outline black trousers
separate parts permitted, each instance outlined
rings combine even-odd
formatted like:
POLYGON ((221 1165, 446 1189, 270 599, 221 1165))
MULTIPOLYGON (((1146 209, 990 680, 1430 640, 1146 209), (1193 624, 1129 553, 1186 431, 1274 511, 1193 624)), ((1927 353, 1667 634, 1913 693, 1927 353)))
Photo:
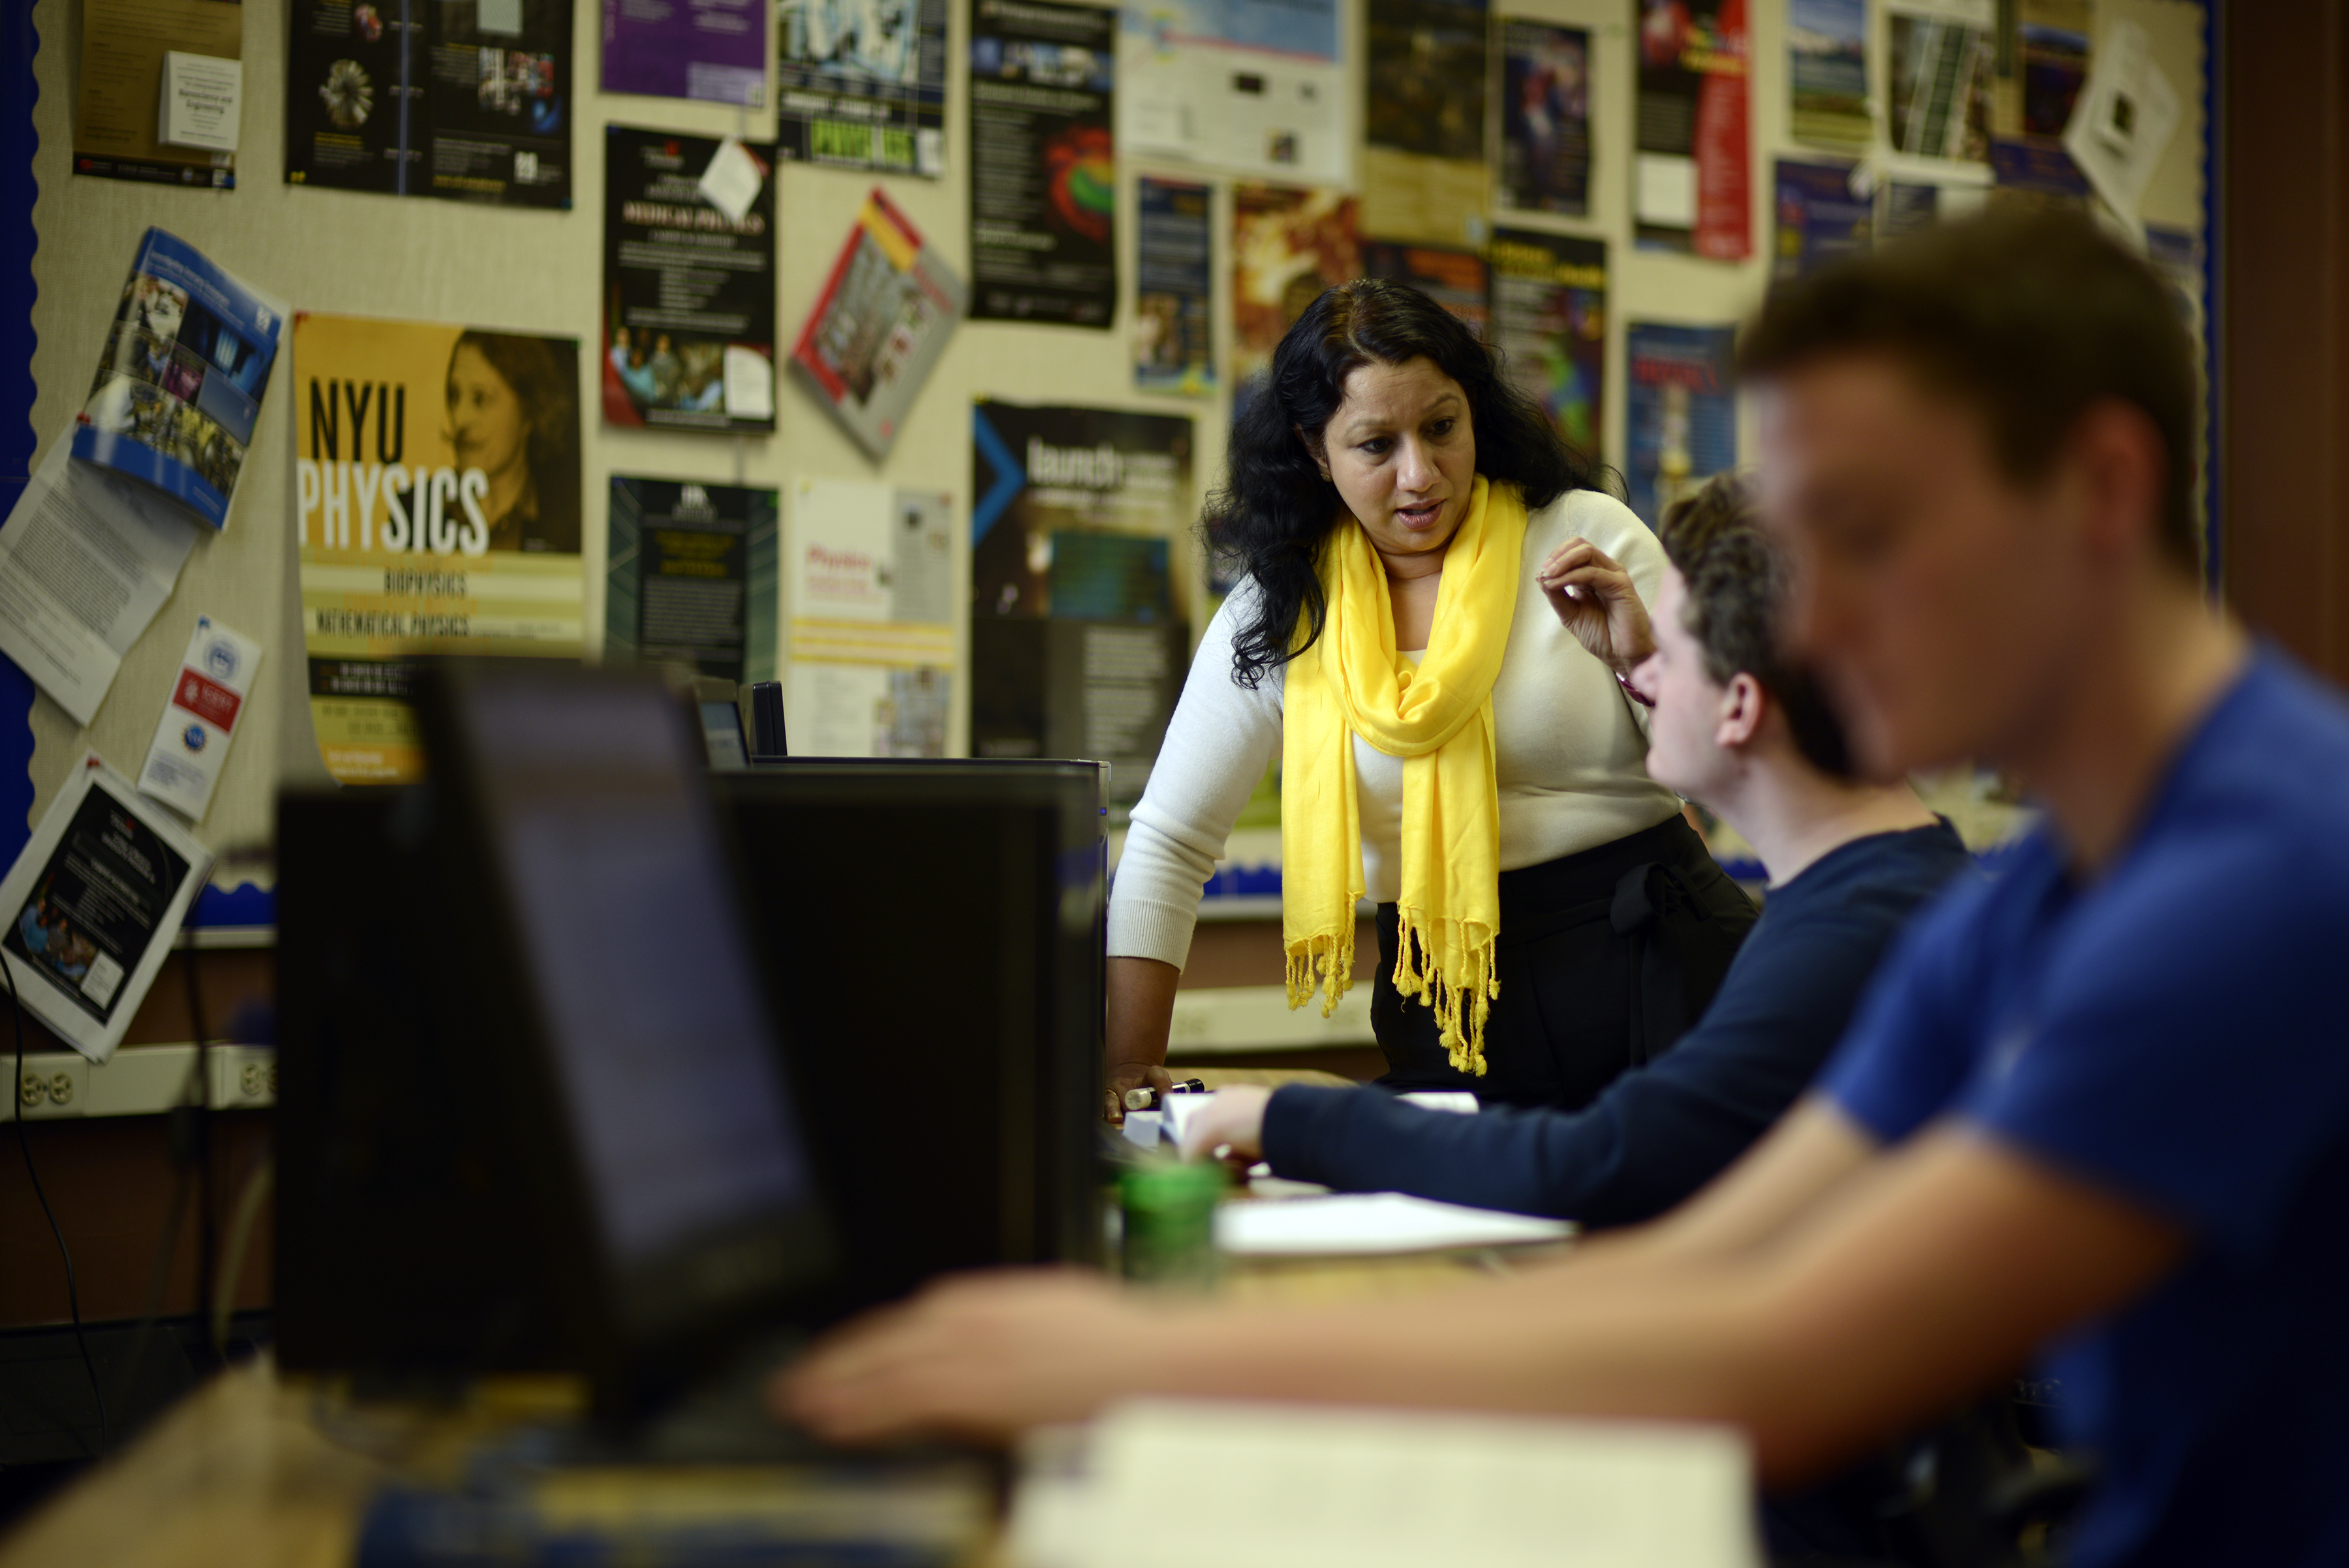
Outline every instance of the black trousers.
POLYGON ((1467 1089, 1487 1102, 1579 1109, 1626 1067, 1659 1056, 1703 1012, 1757 912, 1750 899, 1720 868, 1687 821, 1678 817, 1593 849, 1499 875, 1498 992, 1485 1035, 1488 1073, 1480 1078, 1450 1066, 1431 1007, 1402 996, 1392 982, 1399 924, 1395 905, 1383 903, 1377 911, 1380 967, 1372 999, 1372 1029, 1390 1067, 1379 1082, 1396 1090, 1467 1089))

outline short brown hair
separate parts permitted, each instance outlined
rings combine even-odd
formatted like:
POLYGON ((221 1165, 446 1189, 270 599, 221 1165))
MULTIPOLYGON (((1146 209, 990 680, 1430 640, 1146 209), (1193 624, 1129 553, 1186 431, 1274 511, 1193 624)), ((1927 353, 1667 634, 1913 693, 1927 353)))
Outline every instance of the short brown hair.
POLYGON ((1687 596, 1682 621, 1703 650, 1707 674, 1723 687, 1741 672, 1751 675, 1781 708, 1798 752, 1811 765, 1832 777, 1849 778, 1854 773, 1844 732, 1810 673, 1785 657, 1780 626, 1790 580, 1789 565, 1759 524, 1752 483, 1734 471, 1718 475, 1667 507, 1658 534, 1666 556, 1683 580, 1687 596))
POLYGON ((2148 266, 2082 213, 2002 202, 1979 215, 1937 227, 1774 289, 1739 347, 1739 374, 1746 379, 1780 374, 1830 355, 1878 351, 1903 362, 1971 405, 1984 421, 1998 462, 2010 480, 2044 477, 2080 416, 2097 400, 2115 398, 2137 408, 2155 425, 2168 459, 2157 535, 2165 553, 2190 571, 2199 571, 2201 552, 2194 504, 2195 410, 2199 393, 2192 345, 2168 291, 2148 266))

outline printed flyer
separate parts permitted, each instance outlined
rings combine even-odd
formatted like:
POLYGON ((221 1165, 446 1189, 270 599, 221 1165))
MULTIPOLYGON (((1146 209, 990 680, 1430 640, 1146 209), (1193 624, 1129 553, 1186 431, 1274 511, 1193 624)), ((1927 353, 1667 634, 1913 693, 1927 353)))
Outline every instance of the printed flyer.
POLYGON ((418 660, 440 654, 580 658, 585 647, 577 339, 301 312, 295 318, 296 535, 312 711, 326 766, 339 783, 399 783, 420 776, 422 756, 408 694, 418 660))
POLYGON ((1115 315, 1113 93, 1116 12, 1044 0, 975 0, 970 47, 972 318, 1044 322, 1108 328, 1115 315))
POLYGON ((1869 249, 1875 224, 1875 207, 1870 196, 1854 192, 1853 182, 1857 169, 1852 164, 1778 160, 1775 166, 1775 238, 1772 271, 1774 280, 1788 281, 1803 277, 1828 262, 1869 249))
POLYGON ((1910 0, 1888 9, 1891 86, 1889 121, 1889 140, 1894 151, 1913 157, 1981 163, 1989 158, 1989 120, 1995 57, 1995 6, 1992 0, 1910 0))
POLYGON ((803 325, 791 360, 793 376, 875 461, 885 458, 921 388, 964 315, 968 301, 967 286, 877 187, 871 192, 823 291, 803 325))
POLYGON ((1375 278, 1391 278, 1413 284, 1469 327, 1481 339, 1487 335, 1491 314, 1488 268, 1485 259, 1474 252, 1371 240, 1362 246, 1362 276, 1375 278))
POLYGON ((1873 140, 1874 128, 1869 107, 1867 49, 1867 0, 1792 0, 1787 33, 1792 95, 1790 112, 1792 136, 1797 141, 1857 154, 1866 151, 1873 140))
POLYGON ((1678 250, 1717 260, 1743 261, 1753 252, 1749 153, 1749 41, 1745 0, 1640 0, 1639 19, 1634 197, 1635 240, 1643 248, 1678 250))
POLYGON ((1119 66, 1120 142, 1129 152, 1183 160, 1258 179, 1340 182, 1350 178, 1351 162, 1342 121, 1342 80, 1338 0, 1155 0, 1122 8, 1119 66))
POLYGON ((1504 60, 1502 167, 1498 185, 1500 204, 1506 208, 1582 216, 1588 213, 1590 56, 1588 31, 1509 19, 1500 25, 1504 60))
POLYGON ((1137 267, 1133 352, 1136 388, 1143 390, 1199 396, 1211 395, 1218 385, 1213 352, 1211 187, 1142 176, 1137 180, 1137 267))
POLYGON ((772 147, 606 126, 603 355, 599 372, 605 419, 616 425, 765 433, 775 429, 776 250, 772 147), (749 160, 756 191, 737 216, 723 211, 705 188, 704 175, 721 156, 749 160))
POLYGON ((1491 245, 1492 307, 1491 342, 1504 352, 1509 376, 1549 411, 1567 441, 1587 455, 1599 455, 1604 436, 1603 402, 1607 316, 1605 241, 1520 231, 1500 231, 1491 245))
POLYGON ((602 0, 602 88, 604 91, 726 103, 754 109, 765 107, 765 0, 602 0))
POLYGON ((945 752, 955 666, 952 496, 868 481, 802 479, 792 489, 787 584, 791 620, 784 700, 794 755, 940 757, 945 752))
POLYGON ((606 664, 674 664, 740 685, 776 679, 780 553, 777 493, 771 489, 615 475, 610 480, 604 653, 606 664))
MULTIPOLYGON (((235 152, 231 149, 163 141, 158 110, 165 84, 165 55, 173 51, 242 68, 243 7, 234 0, 84 0, 79 9, 80 62, 77 83, 78 100, 73 130, 73 171, 77 175, 225 190, 236 185, 235 152)), ((226 109, 233 116, 242 92, 231 91, 226 109)))
POLYGON ((1367 0, 1367 47, 1361 223, 1368 234, 1442 244, 1476 244, 1484 239, 1489 174, 1485 161, 1486 85, 1489 73, 1490 15, 1485 0, 1367 0))
POLYGON ((295 0, 289 18, 285 175, 288 183, 517 206, 567 209, 572 205, 571 124, 574 96, 572 0, 295 0))
POLYGON ((1627 327, 1627 432, 1629 505, 1653 529, 1673 501, 1716 473, 1735 466, 1737 452, 1736 408, 1732 377, 1735 328, 1632 323, 1627 327))
POLYGON ((776 9, 778 137, 782 158, 825 166, 935 178, 943 175, 947 56, 947 0, 779 0, 776 9))
POLYGON ((72 440, 73 456, 150 484, 216 530, 224 525, 284 331, 286 306, 219 267, 188 244, 158 228, 149 228, 134 258, 88 400, 78 419, 72 440))
POLYGON ((1303 190, 1242 183, 1233 188, 1233 383, 1237 396, 1248 379, 1265 368, 1283 334, 1326 288, 1362 274, 1356 199, 1330 189, 1303 190))

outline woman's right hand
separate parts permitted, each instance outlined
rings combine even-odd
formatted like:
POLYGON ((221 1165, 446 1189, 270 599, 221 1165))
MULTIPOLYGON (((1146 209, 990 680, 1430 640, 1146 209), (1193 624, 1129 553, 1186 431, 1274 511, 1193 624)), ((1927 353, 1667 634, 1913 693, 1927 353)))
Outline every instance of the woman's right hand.
POLYGON ((1164 1064, 1137 1062, 1112 1063, 1106 1069, 1104 1108, 1106 1117, 1112 1125, 1122 1123, 1124 1114, 1123 1096, 1128 1090, 1138 1087, 1155 1089, 1162 1096, 1171 1092, 1173 1080, 1164 1064))

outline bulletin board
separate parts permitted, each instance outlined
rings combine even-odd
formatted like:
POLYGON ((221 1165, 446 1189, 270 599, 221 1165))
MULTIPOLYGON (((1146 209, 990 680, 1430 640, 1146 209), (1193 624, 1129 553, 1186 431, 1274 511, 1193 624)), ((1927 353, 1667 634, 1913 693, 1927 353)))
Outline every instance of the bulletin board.
MULTIPOLYGON (((244 7, 244 100, 234 190, 181 188, 78 177, 70 166, 83 0, 35 0, 37 78, 31 426, 44 452, 68 429, 88 386, 130 255, 149 224, 162 226, 300 309, 578 337, 585 361, 601 339, 605 127, 609 123, 767 142, 779 134, 773 109, 597 92, 600 11, 587 0, 575 7, 574 50, 579 76, 569 212, 475 206, 291 185, 284 181, 288 6, 244 7)), ((618 428, 581 400, 585 625, 602 627, 608 477, 615 472, 790 491, 805 481, 867 480, 952 498, 955 582, 969 582, 973 402, 1069 404, 1190 417, 1195 427, 1188 513, 1221 473, 1232 389, 1226 375, 1210 396, 1137 390, 1133 364, 1136 182, 1145 175, 1211 187, 1216 360, 1230 362, 1233 172, 1122 148, 1114 164, 1118 307, 1110 329, 994 320, 964 323, 878 464, 799 389, 779 380, 772 435, 618 428)), ((125 660, 109 700, 86 731, 45 696, 30 701, 30 816, 36 817, 86 748, 135 769, 198 615, 222 619, 264 644, 263 678, 200 836, 227 860, 217 880, 268 879, 265 857, 277 788, 326 781, 309 708, 293 532, 295 381, 282 371, 265 406, 228 528, 199 544, 169 605, 125 660)), ((1606 396, 1595 438, 1609 464, 1627 464, 1626 324, 1729 327, 1759 305, 1774 265, 1774 163, 1826 155, 1793 139, 1786 4, 1751 5, 1748 78, 1750 235, 1743 261, 1639 248, 1633 206, 1639 12, 1634 0, 1506 0, 1495 16, 1588 30, 1590 159, 1587 216, 1518 211, 1505 215, 1512 230, 1606 243, 1606 396)), ((969 279, 969 63, 973 0, 948 0, 943 177, 873 174, 786 162, 776 184, 781 340, 796 336, 874 183, 958 273, 969 279)), ((2095 26, 2133 22, 2182 99, 2182 119, 2143 198, 2144 219, 2206 242, 2209 100, 2204 7, 2188 0, 2094 0, 2095 26)), ((1363 0, 1341 8, 1339 74, 1346 143, 1361 154, 1365 105, 1363 0)), ((1885 5, 1869 0, 1867 47, 1874 92, 1890 82, 1885 5)), ((947 754, 969 749, 968 681, 960 681, 947 723, 947 754)), ((954 595, 956 654, 968 669, 969 596, 954 595)), ((1195 540, 1177 539, 1175 567, 1187 582, 1206 582, 1195 540)), ((1499 168, 1499 91, 1488 95, 1487 159, 1499 168)), ((1358 189, 1366 160, 1334 160, 1358 189)))

